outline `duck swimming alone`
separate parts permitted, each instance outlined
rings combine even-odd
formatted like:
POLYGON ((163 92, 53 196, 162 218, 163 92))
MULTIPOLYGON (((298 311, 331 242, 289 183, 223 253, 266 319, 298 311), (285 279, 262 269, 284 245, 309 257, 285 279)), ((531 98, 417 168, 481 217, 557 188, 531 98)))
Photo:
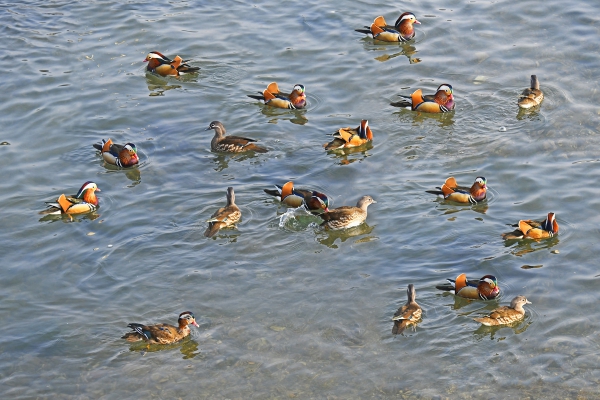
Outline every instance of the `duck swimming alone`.
POLYGON ((208 221, 209 225, 204 234, 207 237, 211 237, 218 233, 220 229, 232 226, 240 220, 241 216, 241 211, 235 203, 235 196, 233 187, 228 187, 227 192, 227 202, 226 206, 218 209, 211 217, 208 221))
POLYGON ((257 140, 248 138, 235 136, 226 136, 226 131, 224 125, 219 121, 212 121, 205 130, 214 130, 215 134, 211 142, 211 150, 215 152, 238 153, 249 151, 252 151, 260 153, 265 153, 269 151, 265 148, 254 144, 257 140))
POLYGON ((421 24, 416 18, 414 14, 410 12, 403 12, 396 21, 393 27, 389 26, 386 22, 383 16, 378 16, 369 27, 365 26, 366 29, 356 29, 357 32, 367 34, 371 34, 375 40, 390 42, 405 42, 414 38, 415 34, 413 24, 421 24))
POLYGON ((48 208, 40 212, 40 214, 54 214, 58 215, 63 214, 75 214, 88 213, 96 210, 99 206, 99 202, 95 192, 100 190, 94 182, 86 181, 82 186, 76 195, 68 196, 61 194, 55 202, 46 202, 48 208))
POLYGON ((531 75, 530 88, 525 88, 519 97, 518 102, 518 106, 523 109, 529 109, 538 106, 544 100, 544 95, 540 88, 538 79, 536 75, 531 75))
POLYGON ((448 84, 441 84, 434 95, 427 95, 423 96, 421 89, 417 89, 410 97, 400 96, 405 98, 397 102, 389 103, 395 107, 411 107, 411 111, 417 111, 429 113, 444 113, 454 110, 455 105, 452 86, 448 84))
POLYGON ((169 76, 179 76, 183 73, 189 73, 196 72, 201 69, 198 67, 193 67, 187 64, 188 60, 184 60, 179 56, 177 56, 172 60, 168 58, 158 51, 153 51, 148 54, 144 60, 144 62, 148 62, 146 69, 149 72, 154 72, 164 77, 169 76))
POLYGON ((413 325, 414 327, 421 318, 422 314, 422 309, 416 302, 416 292, 413 284, 409 284, 407 290, 407 300, 406 304, 400 307, 394 315, 392 319, 395 322, 392 330, 392 334, 401 334, 407 327, 413 325))
POLYGON ((248 95, 248 97, 258 100, 264 101, 264 104, 272 107, 288 109, 302 109, 307 105, 304 85, 298 84, 294 85, 292 92, 289 94, 281 93, 276 82, 272 82, 268 86, 262 93, 262 95, 248 95))
POLYGON ((195 320, 194 314, 188 310, 180 314, 178 320, 178 326, 162 323, 153 325, 145 325, 137 323, 131 323, 127 326, 133 330, 121 337, 129 342, 145 341, 149 344, 170 344, 175 343, 190 335, 191 331, 189 325, 199 327, 195 320))
POLYGON ((102 154, 104 161, 110 164, 125 168, 130 167, 139 163, 139 159, 137 153, 137 148, 135 144, 131 143, 127 143, 124 145, 114 144, 110 138, 108 140, 104 140, 104 138, 100 144, 94 144, 93 147, 100 151, 102 154))
POLYGON ((320 225, 329 229, 335 230, 351 228, 362 224, 367 219, 367 209, 370 204, 377 203, 371 196, 366 195, 360 198, 356 207, 350 206, 343 206, 318 215, 325 221, 320 225))
POLYGON ((523 319, 524 317, 525 311, 523 307, 526 304, 531 304, 531 302, 527 300, 525 296, 519 295, 512 300, 510 306, 504 306, 494 309, 489 315, 478 318, 474 318, 474 320, 484 325, 489 326, 509 325, 523 319))

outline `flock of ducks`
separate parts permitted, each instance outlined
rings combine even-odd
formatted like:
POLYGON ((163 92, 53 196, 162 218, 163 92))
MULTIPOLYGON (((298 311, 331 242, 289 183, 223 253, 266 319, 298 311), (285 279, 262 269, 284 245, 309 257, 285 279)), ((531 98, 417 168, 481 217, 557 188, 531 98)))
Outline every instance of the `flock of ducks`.
MULTIPOLYGON (((264 189, 265 193, 278 199, 289 207, 304 207, 322 219, 322 226, 326 229, 338 230, 352 228, 365 222, 369 205, 377 202, 369 195, 362 196, 355 205, 329 209, 329 198, 323 193, 308 189, 296 189, 291 181, 271 189, 264 189)), ((166 324, 147 325, 131 323, 127 326, 133 330, 121 337, 129 342, 144 341, 149 344, 169 344, 179 341, 190 334, 189 324, 198 327, 192 312, 186 311, 179 314, 177 326, 166 324)), ((389 104, 395 107, 410 108, 414 112, 443 113, 454 111, 455 107, 452 85, 443 82, 434 94, 425 96, 419 88, 409 96, 403 95, 401 100, 389 104)), ((77 194, 69 196, 62 194, 55 201, 47 202, 48 207, 41 214, 73 215, 93 212, 98 208, 99 202, 95 192, 101 191, 94 182, 87 181, 83 184, 77 194)), ((413 13, 405 12, 400 15, 393 26, 388 25, 383 16, 376 17, 372 24, 356 31, 371 35, 375 41, 394 42, 407 42, 415 37, 414 24, 420 24, 413 13)), ((494 300, 501 292, 494 275, 485 275, 477 280, 469 280, 465 274, 461 274, 455 279, 448 279, 448 283, 436 286, 439 290, 452 291, 456 296, 474 300, 494 300)), ((440 188, 426 192, 443 196, 444 200, 466 205, 479 203, 486 200, 487 180, 481 176, 476 178, 471 187, 459 186, 454 177, 448 178, 440 188)), ((255 139, 238 136, 228 135, 222 121, 212 121, 206 129, 215 131, 211 143, 211 150, 220 153, 239 153, 244 152, 267 153, 268 149, 257 144, 255 139)), ((286 109, 301 109, 307 106, 305 85, 295 84, 290 93, 282 92, 276 82, 271 82, 264 91, 247 96, 263 102, 265 106, 286 109)), ((522 220, 515 224, 515 230, 502 235, 505 240, 515 240, 527 238, 539 240, 558 234, 558 224, 553 213, 549 213, 544 221, 522 220)), ((373 134, 367 120, 362 120, 356 128, 341 128, 333 134, 333 140, 323 145, 326 151, 331 151, 368 145, 373 139, 373 134)), ((178 55, 171 59, 157 51, 151 51, 145 58, 147 72, 165 77, 197 72, 201 68, 190 65, 178 55)), ((99 151, 106 163, 122 168, 131 168, 139 163, 136 144, 114 144, 110 138, 92 146, 99 151)), ((234 226, 241 219, 241 211, 235 203, 234 187, 227 187, 226 205, 215 211, 207 221, 206 237, 213 237, 222 229, 234 226)), ((517 296, 506 306, 499 307, 486 316, 473 319, 487 326, 509 325, 521 321, 525 313, 523 306, 531 303, 523 296, 517 296)), ((393 334, 400 334, 409 326, 415 326, 421 320, 422 310, 416 301, 416 291, 413 284, 409 284, 407 290, 407 301, 393 316, 393 334)), ((523 91, 518 101, 519 108, 526 109, 536 107, 542 102, 543 96, 537 77, 532 74, 530 86, 523 91)))

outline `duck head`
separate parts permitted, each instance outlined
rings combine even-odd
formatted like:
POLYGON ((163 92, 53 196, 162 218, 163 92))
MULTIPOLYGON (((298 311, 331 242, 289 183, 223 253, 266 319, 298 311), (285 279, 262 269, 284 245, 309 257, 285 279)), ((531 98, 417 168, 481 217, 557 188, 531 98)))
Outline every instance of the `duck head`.
POLYGON ((98 200, 95 194, 96 191, 101 191, 94 182, 88 181, 82 185, 75 198, 82 199, 86 202, 91 204, 98 205, 98 200))
POLYGON ((184 328, 188 325, 192 325, 196 327, 199 327, 195 320, 194 314, 190 311, 185 311, 180 314, 178 319, 179 329, 183 329, 184 328))
POLYGON ((395 28, 404 36, 412 36, 414 33, 413 24, 421 24, 416 18, 416 16, 411 12, 405 12, 399 16, 395 23, 395 28))

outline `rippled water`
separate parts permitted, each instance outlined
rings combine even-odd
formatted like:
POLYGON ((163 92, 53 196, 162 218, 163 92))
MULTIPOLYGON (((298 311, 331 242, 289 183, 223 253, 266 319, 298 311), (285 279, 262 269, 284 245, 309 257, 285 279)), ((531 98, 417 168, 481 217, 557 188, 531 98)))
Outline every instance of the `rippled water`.
POLYGON ((359 398, 598 397, 600 350, 597 251, 600 202, 594 176, 600 150, 598 101, 600 5, 590 1, 558 2, 460 1, 396 4, 360 2, 203 2, 32 1, 1 3, 3 119, 0 148, 2 227, 0 378, 3 398, 120 398, 359 398), (327 192, 335 206, 352 205, 365 193, 378 200, 369 209, 368 224, 344 233, 323 232, 317 218, 298 211, 289 212, 261 190, 292 179, 297 185, 327 192), (180 344, 159 348, 131 345, 120 339, 128 322, 176 322, 177 314, 188 309, 194 311, 201 327, 180 344), (101 187, 99 212, 83 218, 41 220, 37 212, 62 192, 73 193, 88 179, 101 187), (404 10, 413 11, 421 22, 413 44, 379 44, 354 31, 382 13, 391 22, 404 10), (457 108, 451 115, 422 115, 387 105, 418 87, 431 94, 444 81, 454 86, 457 108), (503 293, 498 302, 467 302, 434 288, 463 271, 475 278, 490 273, 498 277, 503 293), (427 193, 451 175, 467 186, 479 175, 487 177, 491 196, 487 204, 467 207, 444 203, 427 193), (209 152, 212 133, 203 131, 213 119, 223 121, 229 133, 256 138, 271 151, 267 154, 226 156, 209 152), (246 97, 275 80, 287 91, 297 82, 306 85, 310 107, 304 111, 270 110, 246 97), (504 243, 499 235, 521 218, 541 218, 549 211, 557 212, 561 235, 543 242, 504 243), (326 153, 321 146, 339 126, 356 126, 361 118, 368 118, 375 135, 373 148, 344 155, 326 153), (106 137, 137 143, 142 161, 139 168, 125 171, 106 167, 91 145, 106 137), (522 324, 507 328, 484 328, 470 319, 524 293, 532 303, 522 324), (143 60, 151 49, 186 58, 202 68, 199 75, 167 79, 145 74, 143 60), (226 187, 234 186, 243 222, 212 239, 203 238, 207 218, 224 203, 226 187), (404 301, 407 284, 414 283, 425 316, 417 328, 393 337, 391 316, 404 301), (537 112, 519 114, 515 99, 535 72, 547 97, 537 112))

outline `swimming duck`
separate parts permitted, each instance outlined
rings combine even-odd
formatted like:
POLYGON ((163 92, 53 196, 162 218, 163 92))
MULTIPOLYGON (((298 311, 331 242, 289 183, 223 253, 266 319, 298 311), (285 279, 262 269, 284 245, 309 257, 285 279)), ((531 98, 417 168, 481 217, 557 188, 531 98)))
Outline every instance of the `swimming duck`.
POLYGON ((153 51, 148 54, 144 60, 144 62, 149 62, 145 69, 150 72, 155 72, 162 76, 180 76, 181 73, 187 73, 196 72, 201 68, 197 67, 193 67, 187 64, 188 60, 184 60, 179 56, 177 56, 172 60, 168 58, 159 52, 153 51))
POLYGON ((333 135, 334 139, 330 142, 322 146, 328 151, 345 148, 357 147, 372 141, 373 137, 373 133, 368 125, 368 120, 362 120, 359 126, 354 129, 349 127, 345 128, 341 128, 333 135))
POLYGON ((378 16, 371 25, 370 27, 365 27, 366 29, 356 29, 357 32, 368 34, 372 34, 373 39, 382 41, 393 42, 404 42, 414 38, 415 34, 413 24, 421 24, 416 18, 414 14, 410 12, 405 12, 399 16, 394 25, 393 29, 387 24, 383 16, 378 16))
POLYGON ((248 97, 258 100, 264 101, 264 104, 274 107, 288 109, 302 109, 307 105, 304 85, 298 84, 294 85, 292 92, 289 94, 281 93, 276 82, 272 82, 268 86, 262 93, 262 95, 248 95, 248 97))
POLYGON ((48 208, 40 212, 40 214, 75 214, 86 213, 94 211, 98 208, 99 201, 95 194, 95 192, 100 190, 94 182, 89 181, 84 183, 76 195, 68 196, 61 194, 55 202, 46 202, 48 208))
POLYGON ((346 206, 340 207, 318 215, 325 221, 320 225, 333 230, 350 228, 362 224, 367 219, 367 209, 370 204, 377 203, 371 196, 366 195, 360 198, 356 207, 346 206))
POLYGON ((401 334, 407 327, 413 325, 414 327, 421 318, 422 314, 422 308, 415 302, 416 292, 413 284, 409 284, 407 290, 407 297, 408 299, 405 305, 401 306, 394 315, 392 319, 395 322, 392 330, 392 334, 401 334))
POLYGON ((226 206, 218 209, 211 217, 208 221, 209 225, 204 234, 207 237, 213 237, 221 228, 230 227, 239 221, 241 217, 241 211, 235 203, 235 196, 233 187, 228 187, 227 192, 227 202, 226 206))
POLYGON ((519 98, 518 102, 518 106, 523 109, 528 109, 537 106, 542 102, 544 97, 543 93, 540 89, 538 80, 536 75, 531 75, 530 88, 524 89, 519 98))
POLYGON ((260 153, 266 153, 268 150, 253 143, 257 141, 253 139, 235 136, 225 136, 226 132, 224 125, 219 121, 212 121, 206 130, 214 130, 215 134, 211 142, 211 149, 216 152, 239 153, 241 152, 252 151, 260 153))
POLYGON ((448 200, 461 203, 467 203, 476 204, 486 199, 487 183, 486 178, 481 176, 476 178, 472 186, 469 188, 462 187, 458 185, 454 177, 449 177, 439 191, 425 191, 428 193, 439 195, 443 195, 445 200, 448 200))
POLYGON ((137 148, 135 144, 131 143, 127 143, 124 145, 114 144, 110 138, 107 140, 102 140, 101 144, 94 144, 93 147, 100 151, 101 151, 103 158, 107 163, 121 167, 130 167, 139 163, 139 159, 137 153, 137 148))
POLYGON ((434 95, 427 95, 423 96, 421 89, 417 89, 410 97, 400 96, 405 98, 397 102, 390 103, 390 105, 397 107, 409 107, 410 105, 412 111, 417 111, 431 113, 442 113, 454 110, 455 105, 452 86, 448 84, 441 84, 434 95))
POLYGON ((503 239, 508 240, 522 239, 526 238, 535 239, 539 239, 552 237, 559 233, 559 227, 554 212, 550 212, 545 220, 541 221, 529 220, 520 220, 516 226, 518 227, 515 231, 502 234, 503 239))
POLYGON ((276 185, 276 189, 264 189, 264 192, 272 196, 279 197, 280 201, 285 204, 292 207, 300 207, 303 205, 310 211, 322 211, 320 210, 328 211, 329 201, 328 197, 322 193, 314 191, 302 189, 297 189, 293 186, 293 182, 291 180, 282 186, 276 185))
POLYGON ((191 331, 188 325, 199 327, 195 320, 194 314, 188 310, 180 314, 178 320, 178 326, 162 323, 153 325, 145 325, 137 323, 131 323, 127 326, 134 331, 125 334, 122 338, 130 342, 135 342, 143 340, 149 344, 171 344, 177 342, 190 335, 191 331))
POLYGON ((512 300, 510 306, 504 306, 494 309, 489 315, 478 318, 474 318, 474 320, 484 325, 489 326, 508 325, 524 319, 525 310, 522 308, 526 304, 531 304, 531 302, 527 300, 525 296, 519 295, 512 300))
POLYGON ((492 275, 485 275, 477 281, 472 280, 468 280, 466 274, 462 273, 455 280, 447 279, 450 283, 436 286, 437 289, 448 291, 454 291, 455 296, 471 299, 475 299, 488 300, 496 298, 499 294, 500 290, 498 286, 496 277, 492 275))

